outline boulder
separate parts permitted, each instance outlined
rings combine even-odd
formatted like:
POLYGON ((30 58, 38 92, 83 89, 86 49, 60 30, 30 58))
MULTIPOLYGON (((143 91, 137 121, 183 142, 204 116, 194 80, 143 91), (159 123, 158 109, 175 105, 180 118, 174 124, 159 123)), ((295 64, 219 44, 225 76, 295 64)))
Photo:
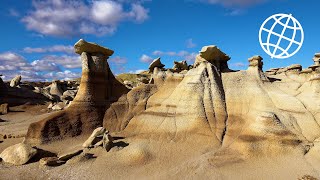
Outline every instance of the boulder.
POLYGON ((155 59, 154 59, 149 66, 149 72, 153 72, 156 67, 161 69, 161 67, 162 69, 165 65, 161 63, 160 57, 155 59))
POLYGON ((65 162, 58 159, 60 158, 56 157, 44 157, 46 158, 41 158, 39 162, 39 165, 42 166, 58 166, 64 164, 65 162))
POLYGON ((263 66, 263 61, 262 63, 263 58, 261 56, 257 55, 255 56, 254 56, 248 59, 249 63, 249 67, 258 67, 258 69, 262 70, 263 66))
POLYGON ((9 109, 9 107, 7 103, 3 104, 1 104, 0 107, 0 114, 7 114, 9 109))
POLYGON ((68 90, 62 93, 64 94, 62 95, 61 99, 66 100, 72 101, 75 97, 77 93, 77 90, 68 90))
POLYGON ((63 102, 60 102, 56 104, 51 107, 51 109, 56 111, 63 110, 66 106, 67 105, 63 102))
POLYGON ((319 69, 320 65, 311 65, 309 68, 313 70, 311 71, 315 71, 319 69))
POLYGON ((3 160, 4 162, 16 165, 22 165, 28 162, 37 152, 38 151, 31 146, 31 145, 23 143, 19 143, 19 144, 14 145, 7 148, 0 154, 0 156, 3 160))
POLYGON ((308 68, 301 70, 300 74, 301 73, 310 73, 314 71, 310 68, 308 68))
POLYGON ((320 53, 316 53, 314 56, 313 60, 316 66, 317 64, 319 67, 320 63, 320 53))
POLYGON ((21 75, 19 75, 17 76, 11 80, 10 85, 10 87, 15 87, 19 85, 21 81, 21 77, 22 79, 21 75))
POLYGON ((83 149, 77 149, 75 150, 74 150, 70 152, 68 152, 64 154, 60 155, 58 159, 61 161, 67 161, 72 158, 79 155, 83 152, 83 149))
POLYGON ((74 45, 75 53, 76 53, 80 55, 84 52, 93 54, 97 53, 101 53, 107 56, 111 56, 114 52, 114 51, 107 48, 101 46, 97 44, 89 42, 84 41, 86 40, 81 39, 74 45))
POLYGON ((54 80, 50 86, 50 93, 51 95, 55 95, 61 97, 63 93, 63 92, 60 82, 56 80, 54 80))
POLYGON ((290 70, 301 71, 302 70, 302 66, 299 64, 294 64, 287 67, 288 72, 290 70))
POLYGON ((107 130, 103 127, 98 127, 100 128, 96 128, 92 133, 88 139, 83 143, 82 147, 86 148, 90 148, 91 147, 97 142, 94 141, 96 141, 98 136, 102 136, 106 131, 107 130))
POLYGON ((185 70, 188 70, 188 65, 186 61, 185 60, 183 61, 179 61, 181 62, 175 61, 174 60, 174 65, 172 69, 175 71, 179 71, 178 72, 185 70))
POLYGON ((137 82, 138 81, 144 84, 148 84, 150 80, 148 77, 146 77, 142 76, 142 77, 137 78, 137 82))
POLYGON ((198 66, 203 62, 208 62, 216 66, 217 70, 221 72, 230 71, 230 70, 228 67, 227 61, 230 60, 230 57, 220 50, 217 46, 213 45, 209 45, 211 46, 204 46, 196 57, 195 63, 194 63, 193 67, 197 67, 198 66))
POLYGON ((113 138, 109 133, 109 131, 106 131, 103 136, 103 141, 102 139, 103 143, 103 148, 107 150, 108 151, 112 148, 114 139, 113 138))

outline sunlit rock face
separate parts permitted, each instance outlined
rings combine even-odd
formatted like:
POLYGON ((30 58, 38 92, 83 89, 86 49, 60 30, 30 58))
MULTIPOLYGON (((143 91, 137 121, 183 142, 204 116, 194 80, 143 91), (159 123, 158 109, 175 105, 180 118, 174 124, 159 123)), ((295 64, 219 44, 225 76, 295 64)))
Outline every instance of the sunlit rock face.
MULTIPOLYGON (((27 140, 43 141, 79 135, 84 133, 89 134, 97 127, 103 126, 111 132, 115 132, 124 136, 174 142, 180 142, 210 138, 210 141, 217 150, 223 151, 227 149, 242 155, 243 159, 263 154, 278 155, 286 153, 297 153, 303 155, 309 151, 320 136, 319 97, 320 88, 319 73, 316 68, 304 73, 300 65, 293 65, 283 68, 270 69, 267 73, 263 72, 263 59, 259 56, 254 56, 248 59, 249 65, 247 70, 237 71, 229 70, 227 62, 230 58, 216 46, 205 46, 199 53, 192 68, 183 73, 172 71, 156 66, 152 71, 152 82, 135 87, 129 91, 113 77, 106 59, 112 54, 88 50, 80 51, 83 64, 82 75, 79 91, 69 108, 42 121, 31 125, 28 132, 27 140)), ((86 47, 90 47, 87 43, 86 47)))
POLYGON ((126 87, 116 80, 109 67, 107 60, 113 53, 113 51, 93 43, 89 43, 81 39, 75 45, 75 52, 81 54, 82 66, 82 75, 79 90, 74 100, 68 108, 41 121, 30 125, 27 135, 27 141, 37 143, 50 141, 56 139, 90 133, 97 127, 102 126, 103 118, 106 110, 112 102, 117 101, 121 95, 129 91, 126 87))

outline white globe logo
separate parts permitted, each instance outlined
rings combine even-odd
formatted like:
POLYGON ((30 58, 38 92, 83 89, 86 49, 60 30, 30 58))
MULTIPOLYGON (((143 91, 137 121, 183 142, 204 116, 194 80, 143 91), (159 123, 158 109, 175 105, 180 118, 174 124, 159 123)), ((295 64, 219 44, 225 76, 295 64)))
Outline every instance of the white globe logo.
POLYGON ((264 21, 260 29, 259 34, 259 38, 260 44, 264 51, 273 58, 282 59, 288 58, 296 54, 300 49, 303 43, 304 39, 304 32, 302 27, 298 20, 294 18, 291 14, 276 14, 271 16, 264 21))

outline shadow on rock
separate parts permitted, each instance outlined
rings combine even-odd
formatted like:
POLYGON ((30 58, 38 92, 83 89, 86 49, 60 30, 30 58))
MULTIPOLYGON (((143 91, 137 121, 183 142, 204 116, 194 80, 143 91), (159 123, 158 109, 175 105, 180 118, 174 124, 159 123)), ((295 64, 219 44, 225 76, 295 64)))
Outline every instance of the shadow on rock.
POLYGON ((40 161, 40 159, 48 157, 55 157, 58 155, 55 153, 51 153, 53 152, 48 151, 35 147, 33 147, 37 150, 37 154, 29 160, 27 164, 36 162, 40 161))
POLYGON ((117 141, 119 142, 114 142, 113 145, 113 147, 119 147, 123 148, 128 146, 130 144, 123 141, 117 141))

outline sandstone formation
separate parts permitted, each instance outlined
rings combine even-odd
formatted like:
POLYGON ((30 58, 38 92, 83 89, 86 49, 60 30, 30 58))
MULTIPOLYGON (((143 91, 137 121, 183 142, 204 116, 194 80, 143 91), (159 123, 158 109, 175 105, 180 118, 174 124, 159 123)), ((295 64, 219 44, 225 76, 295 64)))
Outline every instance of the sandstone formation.
POLYGON ((51 140, 91 133, 96 128, 102 125, 103 119, 106 109, 109 109, 110 104, 118 100, 120 96, 128 92, 127 88, 115 79, 115 78, 111 71, 107 62, 108 57, 112 55, 113 51, 95 44, 86 42, 81 39, 75 45, 75 52, 79 54, 81 53, 82 65, 82 74, 80 86, 76 96, 71 104, 68 108, 41 121, 30 125, 26 138, 28 142, 39 143, 51 140))
POLYGON ((100 54, 100 53, 108 57, 112 55, 114 52, 114 51, 107 48, 101 46, 94 43, 89 43, 82 39, 81 39, 75 44, 74 49, 75 47, 75 53, 79 54, 80 56, 84 52, 91 54, 100 54))
POLYGON ((21 76, 19 75, 17 76, 11 80, 10 85, 11 87, 15 87, 19 85, 21 80, 21 76))
POLYGON ((103 148, 107 150, 108 151, 112 148, 114 139, 113 138, 109 133, 109 131, 106 131, 103 136, 102 142, 103 144, 103 148))
POLYGON ((51 95, 55 95, 61 97, 63 93, 63 92, 60 82, 55 80, 55 82, 54 80, 50 86, 50 93, 51 95))
POLYGON ((153 72, 155 68, 159 68, 160 69, 164 67, 165 65, 162 64, 160 58, 161 57, 158 58, 153 60, 149 66, 149 72, 153 73, 151 72, 153 72))
POLYGON ((320 66, 320 53, 316 53, 313 59, 313 60, 315 64, 315 65, 320 66))
POLYGON ((9 107, 7 103, 3 104, 1 104, 0 107, 0 116, 2 114, 3 115, 8 113, 9 107))
POLYGON ((28 144, 23 143, 19 143, 19 144, 14 145, 7 148, 0 154, 0 158, 2 158, 4 162, 9 163, 16 165, 22 165, 28 162, 37 152, 38 151, 28 144))
POLYGON ((97 140, 98 137, 103 136, 106 131, 106 129, 102 127, 98 127, 100 128, 95 129, 87 140, 83 143, 82 147, 86 148, 90 148, 94 146, 94 141, 95 143, 99 142, 97 140))
POLYGON ((202 63, 203 62, 208 62, 214 65, 219 71, 223 72, 230 71, 230 70, 228 67, 227 61, 231 59, 231 58, 220 50, 217 46, 211 45, 210 46, 206 46, 202 48, 198 55, 196 57, 195 64, 194 62, 194 67, 196 67, 202 63))
POLYGON ((179 61, 181 62, 174 61, 174 65, 172 69, 177 72, 180 72, 184 70, 188 70, 188 65, 186 61, 179 61))
MULTIPOLYGON (((196 57, 194 65, 186 70, 179 72, 164 69, 159 57, 150 66, 148 70, 152 73, 149 84, 142 84, 129 91, 122 84, 115 80, 105 59, 112 54, 103 54, 108 51, 101 50, 102 47, 94 44, 86 45, 100 50, 91 51, 81 47, 81 43, 74 45, 80 50, 83 63, 83 71, 79 90, 74 100, 67 109, 30 126, 27 137, 27 141, 36 142, 43 142, 83 134, 89 134, 96 129, 82 147, 95 147, 102 144, 108 151, 114 140, 106 129, 117 135, 131 140, 130 145, 117 153, 117 157, 109 154, 104 155, 105 161, 113 160, 122 165, 151 168, 148 163, 152 164, 161 161, 159 171, 164 167, 168 171, 163 180, 173 174, 177 177, 183 176, 196 179, 198 174, 203 174, 207 177, 213 177, 220 179, 223 175, 226 166, 232 166, 235 170, 243 165, 250 167, 249 163, 263 162, 275 168, 283 170, 286 163, 292 163, 296 161, 300 163, 284 173, 290 175, 297 172, 310 173, 314 176, 319 173, 320 151, 320 118, 319 111, 320 75, 317 63, 304 70, 297 64, 286 67, 273 69, 263 72, 263 58, 259 56, 254 56, 248 59, 249 65, 248 70, 234 71, 229 69, 227 64, 230 57, 223 52, 216 46, 204 46, 196 57), (177 168, 175 163, 167 167, 161 158, 166 158, 170 161, 167 155, 176 155, 187 151, 194 152, 192 158, 187 153, 180 156, 180 164, 177 168), (102 142, 98 137, 102 135, 102 142)), ((78 150, 59 159, 64 161, 83 152, 78 150)), ((299 174, 300 178, 305 174, 299 174)))

